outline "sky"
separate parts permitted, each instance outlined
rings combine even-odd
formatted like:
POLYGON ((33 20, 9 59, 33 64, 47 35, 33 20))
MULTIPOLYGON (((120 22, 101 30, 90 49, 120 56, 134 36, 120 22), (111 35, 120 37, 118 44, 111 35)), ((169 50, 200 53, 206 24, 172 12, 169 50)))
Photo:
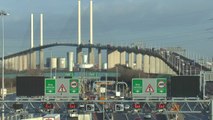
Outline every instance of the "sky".
MULTIPOLYGON (((154 47, 158 48, 163 47, 181 47, 187 50, 189 55, 194 56, 213 57, 213 1, 211 0, 93 0, 94 20, 94 44, 101 43, 101 44, 124 45, 141 45, 147 47, 154 47)), ((77 43, 77 0, 0 0, 0 10, 5 10, 11 15, 4 17, 5 31, 5 53, 6 55, 30 48, 30 14, 34 12, 34 26, 35 46, 39 46, 39 14, 44 13, 44 44, 58 42, 68 42, 77 43)), ((82 43, 88 43, 89 39, 89 0, 81 0, 82 20, 82 43)), ((60 49, 54 47, 54 50, 59 52, 60 49)), ((2 30, 0 30, 0 36, 2 41, 2 30)), ((2 49, 2 43, 0 46, 2 49)), ((70 48, 66 48, 68 51, 70 48)))

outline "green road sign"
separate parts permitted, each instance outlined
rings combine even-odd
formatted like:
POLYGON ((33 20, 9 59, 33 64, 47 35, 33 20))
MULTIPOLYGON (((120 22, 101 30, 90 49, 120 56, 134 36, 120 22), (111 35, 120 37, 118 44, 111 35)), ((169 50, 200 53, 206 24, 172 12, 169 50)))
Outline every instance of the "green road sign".
POLYGON ((166 79, 164 79, 160 78, 162 79, 157 79, 157 93, 167 93, 167 83, 166 79))
POLYGON ((55 94, 56 92, 56 86, 55 79, 45 79, 45 93, 48 94, 55 94))
POLYGON ((70 89, 70 93, 73 94, 78 94, 79 92, 79 80, 77 79, 71 79, 69 83, 70 88, 69 86, 70 89))
POLYGON ((68 73, 64 73, 64 76, 70 77, 74 77, 74 72, 66 72, 68 73))
POLYGON ((132 88, 133 94, 136 93, 142 93, 143 91, 142 90, 143 86, 143 82, 142 79, 133 79, 132 82, 132 88))
POLYGON ((88 77, 93 77, 97 76, 97 72, 89 72, 88 75, 88 77))

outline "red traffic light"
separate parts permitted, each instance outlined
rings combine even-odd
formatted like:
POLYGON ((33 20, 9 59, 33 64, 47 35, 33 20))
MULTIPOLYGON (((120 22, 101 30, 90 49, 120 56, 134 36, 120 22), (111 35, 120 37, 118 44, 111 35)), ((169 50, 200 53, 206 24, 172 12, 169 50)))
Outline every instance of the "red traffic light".
POLYGON ((67 108, 69 109, 73 109, 77 108, 77 105, 75 104, 69 104, 71 103, 67 104, 67 108))
POLYGON ((157 108, 159 109, 163 109, 166 108, 166 104, 162 103, 158 103, 160 104, 157 104, 157 108))
POLYGON ((135 103, 134 105, 133 103, 133 108, 138 109, 142 108, 141 104, 135 103))
POLYGON ((47 109, 53 109, 54 105, 51 103, 44 103, 44 108, 47 109))

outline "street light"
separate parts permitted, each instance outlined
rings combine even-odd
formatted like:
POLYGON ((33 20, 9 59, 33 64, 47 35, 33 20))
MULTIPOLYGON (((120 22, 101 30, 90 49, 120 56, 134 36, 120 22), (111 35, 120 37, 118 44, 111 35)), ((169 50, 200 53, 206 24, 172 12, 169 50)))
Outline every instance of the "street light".
MULTIPOLYGON (((1 89, 2 95, 2 100, 4 103, 4 88, 5 90, 4 81, 4 16, 10 15, 9 14, 2 10, 1 9, 0 14, 2 22, 2 91, 1 89)), ((2 120, 4 120, 4 104, 2 104, 2 120)))

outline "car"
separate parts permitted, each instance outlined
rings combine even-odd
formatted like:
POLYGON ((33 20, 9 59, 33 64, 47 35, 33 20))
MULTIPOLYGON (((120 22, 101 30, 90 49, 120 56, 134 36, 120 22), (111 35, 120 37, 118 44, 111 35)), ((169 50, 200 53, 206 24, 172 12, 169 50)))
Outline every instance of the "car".
POLYGON ((124 96, 120 96, 120 99, 124 99, 124 96))
POLYGON ((80 104, 79 106, 80 108, 84 108, 86 106, 84 104, 80 104))
POLYGON ((124 108, 127 110, 128 109, 130 109, 130 105, 128 104, 126 104, 124 108))
POLYGON ((115 99, 115 96, 110 96, 110 99, 115 99))
POLYGON ((151 117, 151 113, 145 113, 144 118, 145 119, 151 119, 152 115, 151 117))

